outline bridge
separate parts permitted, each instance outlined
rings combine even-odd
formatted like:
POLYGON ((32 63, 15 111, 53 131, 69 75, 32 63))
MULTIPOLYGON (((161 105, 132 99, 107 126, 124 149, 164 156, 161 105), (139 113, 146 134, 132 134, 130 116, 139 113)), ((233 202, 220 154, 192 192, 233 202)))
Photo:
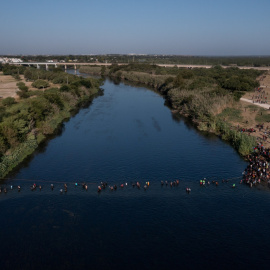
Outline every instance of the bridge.
MULTIPOLYGON (((83 62, 83 63, 60 62, 20 62, 16 63, 8 63, 11 65, 15 65, 32 66, 36 66, 38 70, 39 68, 40 70, 40 66, 45 66, 47 71, 50 65, 51 66, 57 67, 60 66, 64 66, 65 70, 67 69, 67 66, 73 66, 75 70, 77 70, 77 66, 87 66, 91 65, 98 66, 109 66, 113 64, 114 63, 87 63, 83 62)), ((127 65, 127 63, 118 63, 118 65, 127 65)))
MULTIPOLYGON (((49 67, 49 66, 53 66, 57 67, 60 66, 64 66, 64 67, 66 71, 68 66, 73 66, 73 67, 76 71, 78 66, 110 66, 114 64, 121 65, 128 65, 128 63, 88 63, 82 62, 84 63, 75 62, 77 63, 71 62, 22 62, 20 63, 10 63, 8 64, 13 65, 36 66, 38 70, 41 66, 45 66, 47 71, 49 67)), ((186 68, 190 69, 195 68, 206 68, 208 69, 212 67, 212 65, 198 65, 178 64, 154 64, 161 67, 171 67, 186 68)), ((247 69, 266 70, 270 71, 270 67, 259 67, 239 66, 235 66, 241 69, 247 69)), ((220 66, 224 68, 229 68, 233 66, 224 66, 220 66)))

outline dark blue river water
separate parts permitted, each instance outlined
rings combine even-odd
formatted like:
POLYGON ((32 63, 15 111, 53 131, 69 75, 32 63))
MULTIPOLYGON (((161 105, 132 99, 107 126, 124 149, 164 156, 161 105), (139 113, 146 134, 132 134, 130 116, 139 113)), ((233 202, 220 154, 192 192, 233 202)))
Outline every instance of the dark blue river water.
POLYGON ((48 142, 9 180, 1 183, 1 187, 21 184, 22 188, 20 193, 14 189, 0 195, 0 257, 1 269, 214 269, 269 269, 270 227, 270 194, 268 188, 258 187, 251 189, 239 183, 239 177, 247 164, 236 152, 233 148, 216 137, 199 133, 185 118, 175 119, 169 109, 164 104, 164 99, 154 92, 144 88, 128 86, 123 84, 116 85, 106 79, 104 86, 104 95, 96 98, 88 108, 81 109, 77 115, 65 123, 61 134, 48 142), (119 188, 112 192, 108 188, 97 194, 97 187, 100 181, 107 181, 109 185, 116 184, 119 188), (180 182, 179 187, 161 186, 159 181, 173 181, 178 178, 180 182), (150 184, 148 190, 133 188, 131 183, 139 180, 142 186, 149 180, 150 184), (211 183, 202 188, 198 181, 205 176, 211 183), (34 182, 42 185, 42 190, 30 191, 30 187, 34 182), (60 190, 66 182, 68 186, 67 193, 60 194, 60 190), (75 182, 88 184, 88 191, 84 190, 81 185, 75 186, 75 182), (219 187, 214 186, 211 180, 219 180, 219 187), (191 193, 187 194, 185 188, 191 187, 191 193), (229 179, 228 183, 222 183, 222 178, 229 179), (49 189, 52 182, 55 186, 54 190, 49 189), (118 186, 122 183, 126 184, 123 189, 118 186), (236 189, 232 188, 232 183, 236 183, 236 189))

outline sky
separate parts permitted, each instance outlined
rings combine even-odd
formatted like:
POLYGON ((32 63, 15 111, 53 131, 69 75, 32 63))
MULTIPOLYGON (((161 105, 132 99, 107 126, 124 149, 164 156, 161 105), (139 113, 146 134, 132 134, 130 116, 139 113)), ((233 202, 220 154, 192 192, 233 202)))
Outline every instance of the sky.
POLYGON ((270 55, 270 0, 133 0, 24 0, 3 0, 0 4, 0 55, 17 54, 117 54, 126 54, 130 53, 143 54, 205 55, 212 56, 249 55, 270 55))

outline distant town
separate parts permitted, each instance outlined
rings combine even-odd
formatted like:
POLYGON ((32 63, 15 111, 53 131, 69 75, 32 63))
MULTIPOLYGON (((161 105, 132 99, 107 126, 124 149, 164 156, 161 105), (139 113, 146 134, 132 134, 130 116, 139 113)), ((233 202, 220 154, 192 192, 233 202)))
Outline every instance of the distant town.
POLYGON ((180 55, 164 55, 130 54, 104 54, 102 55, 0 55, 0 64, 30 62, 65 63, 134 63, 132 62, 140 63, 151 64, 194 65, 207 65, 238 66, 261 67, 270 67, 270 56, 202 56, 180 55))
POLYGON ((23 60, 19 58, 12 58, 4 57, 0 57, 0 63, 6 64, 9 63, 19 63, 23 62, 23 60))

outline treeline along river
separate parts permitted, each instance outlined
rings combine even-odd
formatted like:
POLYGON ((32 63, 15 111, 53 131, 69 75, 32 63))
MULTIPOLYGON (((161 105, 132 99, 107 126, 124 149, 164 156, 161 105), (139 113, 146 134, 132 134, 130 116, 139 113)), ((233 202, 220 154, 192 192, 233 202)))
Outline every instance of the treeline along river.
POLYGON ((269 269, 270 227, 270 194, 268 188, 258 187, 252 189, 239 183, 241 175, 247 164, 236 152, 233 148, 216 137, 200 133, 183 118, 175 118, 164 104, 164 99, 155 92, 143 88, 114 83, 106 79, 104 86, 104 95, 94 99, 90 106, 81 110, 78 114, 65 123, 61 133, 50 141, 8 180, 2 181, 0 186, 8 188, 8 192, 0 194, 1 213, 0 218, 0 239, 1 269, 181 269, 269 269), (171 181, 180 180, 179 186, 161 186, 160 181, 171 181), (143 185, 149 181, 149 186, 146 190, 131 186, 138 181, 143 185), (97 187, 101 181, 108 183, 108 187, 98 194, 97 187), (210 183, 204 187, 200 186, 199 180, 205 177, 210 183), (34 183, 43 187, 31 192, 30 186, 34 183), (65 182, 68 187, 67 192, 59 193, 65 182), (117 191, 109 191, 109 185, 118 185, 117 191), (88 186, 87 192, 80 184, 85 181, 88 186), (22 186, 20 193, 14 188, 18 185, 22 186), (219 180, 219 185, 211 184, 215 180, 219 180), (185 191, 187 187, 192 188, 189 194, 185 191), (223 184, 222 179, 230 179, 223 184), (49 187, 54 184, 54 191, 49 187), (120 184, 124 184, 124 188, 120 188, 120 184))

